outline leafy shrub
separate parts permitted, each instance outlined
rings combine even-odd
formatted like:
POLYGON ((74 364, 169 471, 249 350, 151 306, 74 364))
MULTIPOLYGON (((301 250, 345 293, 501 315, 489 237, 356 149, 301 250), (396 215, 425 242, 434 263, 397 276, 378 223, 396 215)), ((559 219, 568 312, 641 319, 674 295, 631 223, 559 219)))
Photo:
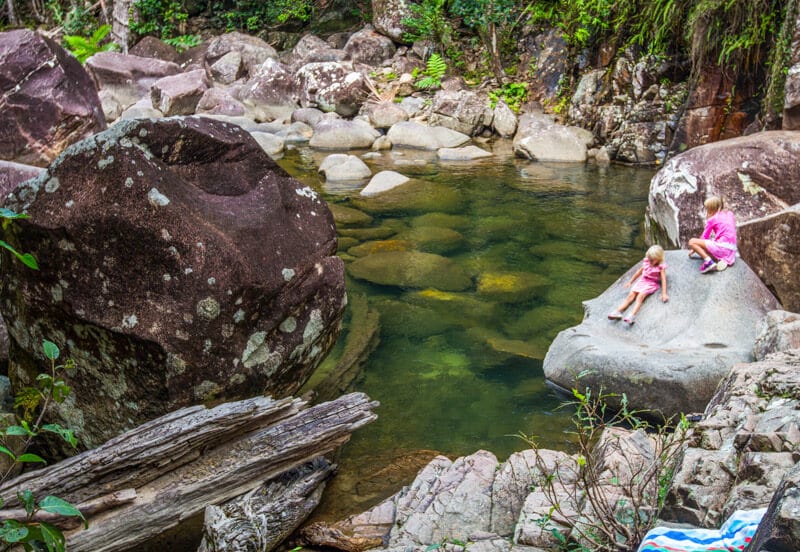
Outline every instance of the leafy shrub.
MULTIPOLYGON (((36 379, 36 387, 24 387, 15 397, 14 406, 22 411, 16 424, 7 425, 0 432, 0 452, 12 460, 12 466, 0 477, 0 481, 6 480, 12 473, 15 464, 46 463, 44 459, 28 450, 35 438, 45 432, 57 435, 74 447, 78 443, 73 431, 56 424, 42 423, 52 403, 63 403, 71 390, 60 376, 61 372, 72 368, 74 364, 69 360, 62 365, 55 364, 61 353, 54 343, 44 340, 42 347, 45 356, 50 362, 49 372, 39 374, 36 379), (15 446, 9 442, 9 438, 22 439, 21 453, 15 454, 12 450, 15 446)), ((5 519, 0 524, 0 544, 5 544, 7 548, 20 543, 26 551, 65 552, 65 538, 60 528, 36 518, 39 512, 79 518, 84 521, 84 527, 88 527, 84 516, 75 506, 60 498, 50 495, 37 499, 30 490, 17 493, 17 498, 24 508, 25 514, 24 519, 5 519)), ((0 498, 0 506, 9 500, 0 498)))
POLYGON ((202 41, 200 35, 179 35, 175 37, 164 39, 164 42, 174 47, 179 53, 199 45, 202 41))
POLYGON ((212 13, 218 14, 213 19, 215 24, 229 31, 238 29, 256 33, 263 30, 273 29, 294 23, 302 24, 310 20, 314 12, 314 5, 313 0, 273 0, 266 2, 259 0, 221 0, 213 4, 212 13))
POLYGON ((119 46, 112 42, 101 44, 111 30, 111 25, 101 25, 90 37, 86 37, 75 35, 65 35, 63 39, 67 49, 82 63, 95 54, 102 51, 118 50, 119 46))
POLYGON ((499 100, 502 99, 513 111, 518 113, 521 106, 527 98, 528 91, 526 83, 516 82, 504 84, 499 90, 489 92, 490 105, 493 110, 496 107, 499 100))
POLYGON ((169 39, 181 34, 188 18, 188 13, 183 3, 177 0, 135 0, 132 7, 133 12, 129 26, 131 31, 140 36, 155 35, 162 39, 169 39))
POLYGON ((628 410, 626 397, 622 394, 619 410, 613 410, 606 405, 618 396, 601 393, 595 398, 588 389, 582 393, 573 388, 574 401, 567 403, 575 408, 573 436, 578 448, 577 453, 568 461, 550 465, 532 437, 522 436, 532 447, 535 453, 538 477, 535 483, 551 506, 549 514, 538 521, 557 541, 561 550, 628 552, 636 549, 646 533, 656 523, 656 517, 664 502, 676 466, 688 437, 689 423, 683 415, 673 427, 670 420, 657 427, 645 421, 646 412, 628 410), (635 433, 648 436, 653 446, 651 456, 628 444, 622 435, 635 433), (584 504, 580 515, 576 515, 569 508, 584 504), (556 518, 562 527, 567 526, 567 532, 550 522, 556 518), (617 458, 617 462, 606 462, 611 454, 617 458), (603 444, 602 450, 597 450, 598 442, 603 444), (628 433, 619 433, 622 428, 628 433))

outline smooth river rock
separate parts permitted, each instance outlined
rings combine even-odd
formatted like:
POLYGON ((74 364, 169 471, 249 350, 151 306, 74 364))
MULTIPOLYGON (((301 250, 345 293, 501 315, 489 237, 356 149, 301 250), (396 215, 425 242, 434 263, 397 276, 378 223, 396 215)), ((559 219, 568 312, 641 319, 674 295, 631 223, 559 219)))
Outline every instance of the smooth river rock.
POLYGON ((455 148, 465 144, 470 141, 470 136, 441 126, 428 126, 412 121, 395 123, 388 131, 387 136, 394 146, 399 147, 414 148, 428 150, 438 150, 442 148, 455 148))
POLYGON ((607 320, 607 314, 616 308, 628 292, 623 286, 639 266, 634 266, 600 296, 584 302, 585 316, 582 324, 560 332, 550 347, 544 361, 544 374, 549 381, 565 389, 590 387, 597 392, 626 394, 629 408, 648 410, 666 417, 679 413, 702 412, 720 381, 735 363, 751 361, 757 324, 766 312, 777 309, 779 303, 741 258, 725 272, 699 273, 699 259, 689 259, 685 250, 666 251, 669 303, 662 303, 659 291, 646 300, 633 325, 607 320))
POLYGON ((391 251, 374 254, 359 258, 348 265, 347 269, 351 276, 378 284, 391 286, 415 288, 434 288, 445 291, 459 291, 469 288, 472 284, 471 277, 465 272, 463 268, 451 260, 438 255, 413 251, 391 251))

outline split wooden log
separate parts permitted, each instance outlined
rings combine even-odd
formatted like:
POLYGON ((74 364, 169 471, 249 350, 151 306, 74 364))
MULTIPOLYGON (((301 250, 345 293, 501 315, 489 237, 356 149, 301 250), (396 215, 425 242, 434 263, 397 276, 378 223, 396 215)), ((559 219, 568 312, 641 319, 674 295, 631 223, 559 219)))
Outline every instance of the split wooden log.
POLYGON ((272 550, 297 529, 318 505, 325 487, 325 482, 334 472, 336 466, 321 457, 285 473, 256 489, 221 506, 208 506, 205 511, 204 536, 198 552, 248 552, 272 550))
POLYGON ((133 502, 91 517, 89 529, 67 532, 67 547, 72 552, 91 551, 95 552, 131 550, 184 520, 200 514, 207 505, 223 503, 313 459, 333 451, 349 439, 351 433, 376 418, 372 410, 377 404, 361 393, 353 393, 313 407, 298 399, 274 400, 262 397, 221 405, 213 409, 194 407, 183 409, 147 423, 108 442, 100 447, 41 470, 25 474, 0 487, 0 497, 12 499, 17 491, 31 489, 38 498, 50 493, 76 504, 123 488, 135 488, 136 497, 133 502))
MULTIPOLYGON (((136 489, 123 489, 123 490, 108 494, 77 505, 76 508, 87 518, 99 513, 134 501, 136 497, 136 489)), ((83 520, 75 516, 70 517, 43 511, 38 511, 30 520, 36 522, 46 522, 63 529, 74 529, 83 524, 83 520)), ((0 518, 21 521, 28 521, 28 513, 23 509, 5 510, 0 511, 0 518)))

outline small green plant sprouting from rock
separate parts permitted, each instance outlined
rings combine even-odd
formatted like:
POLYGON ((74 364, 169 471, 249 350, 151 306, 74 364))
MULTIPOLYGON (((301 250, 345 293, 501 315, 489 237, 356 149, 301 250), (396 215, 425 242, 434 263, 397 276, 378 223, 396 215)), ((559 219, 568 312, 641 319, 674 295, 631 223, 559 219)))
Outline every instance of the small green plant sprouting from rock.
POLYGON ((490 101, 490 105, 493 110, 496 107, 499 100, 502 99, 513 112, 518 113, 522 104, 527 98, 528 91, 526 83, 520 82, 511 82, 503 85, 502 88, 496 91, 490 91, 488 94, 490 101))
POLYGON ((420 89, 426 89, 437 88, 441 86, 441 80, 447 70, 447 65, 443 58, 438 53, 432 53, 427 62, 426 69, 422 72, 423 78, 416 82, 415 86, 420 89))
MULTIPOLYGON (((0 247, 7 249, 9 251, 24 264, 30 268, 38 271, 38 264, 34 256, 29 253, 20 253, 12 246, 4 240, 0 240, 0 247)), ((23 213, 18 213, 6 208, 0 208, 0 218, 2 221, 2 229, 6 231, 13 220, 28 218, 28 215, 23 213)))
POLYGON ((202 42, 200 35, 192 34, 194 35, 179 35, 172 38, 164 39, 164 42, 172 46, 180 53, 184 52, 186 50, 200 45, 202 42))
MULTIPOLYGON (((44 433, 55 434, 75 448, 77 440, 72 430, 63 427, 58 424, 44 423, 45 416, 50 406, 55 403, 61 403, 69 396, 70 389, 60 377, 61 373, 72 368, 75 364, 69 359, 63 364, 55 363, 60 355, 59 346, 45 339, 42 346, 45 357, 50 361, 49 371, 37 375, 35 386, 23 388, 15 397, 14 406, 21 411, 17 423, 6 426, 0 433, 0 452, 11 460, 10 466, 0 478, 0 483, 12 475, 19 464, 46 463, 39 455, 27 452, 35 438, 44 433), (16 455, 12 449, 21 451, 16 455), (16 444, 11 442, 16 439, 16 444)), ((24 508, 24 513, 17 519, 4 519, 0 525, 0 545, 5 545, 4 551, 16 545, 22 545, 26 552, 46 549, 50 552, 65 552, 66 539, 58 527, 39 518, 38 514, 44 513, 67 517, 78 517, 84 521, 84 527, 89 527, 82 513, 74 506, 61 498, 49 495, 38 500, 31 491, 25 490, 17 493, 16 497, 24 508)), ((8 501, 8 497, 0 497, 0 506, 8 501)))
POLYGON ((107 51, 118 50, 119 46, 112 42, 102 43, 111 30, 111 25, 103 25, 98 28, 88 37, 77 35, 66 35, 62 38, 68 50, 82 63, 95 54, 102 51, 107 51))

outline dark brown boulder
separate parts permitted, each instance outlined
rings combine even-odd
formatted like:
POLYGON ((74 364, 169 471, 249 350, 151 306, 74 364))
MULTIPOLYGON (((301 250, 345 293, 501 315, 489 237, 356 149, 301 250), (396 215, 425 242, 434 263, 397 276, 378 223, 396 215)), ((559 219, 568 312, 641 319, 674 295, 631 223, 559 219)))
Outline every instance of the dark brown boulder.
POLYGON ((181 68, 175 63, 153 58, 140 57, 133 55, 126 55, 114 52, 99 52, 88 59, 85 65, 97 88, 113 98, 120 105, 122 109, 126 109, 141 99, 150 97, 150 89, 153 83, 164 77, 181 73, 181 68))
POLYGON ((174 63, 179 63, 180 55, 178 51, 172 46, 153 36, 145 36, 134 45, 128 52, 131 55, 140 57, 151 58, 174 63))
POLYGON ((106 128, 105 120, 98 95, 88 75, 78 61, 55 42, 28 29, 0 33, 0 137, 0 158, 37 166, 46 166, 69 145, 106 128))
POLYGON ((42 270, 33 272, 3 256, 6 271, 2 282, 0 306, 11 336, 9 372, 15 387, 27 384, 42 360, 37 353, 43 338, 59 343, 78 368, 67 376, 75 401, 61 406, 59 414, 90 447, 144 421, 186 405, 266 393, 278 397, 290 395, 300 387, 336 340, 345 303, 342 261, 334 256, 336 241, 333 219, 323 199, 278 168, 249 134, 237 126, 205 118, 122 121, 109 130, 72 146, 38 179, 19 186, 6 206, 30 212, 31 218, 17 223, 15 238, 37 257, 42 270))
POLYGON ((351 35, 344 48, 345 52, 349 55, 351 61, 355 63, 361 63, 369 65, 379 65, 384 61, 391 58, 395 54, 396 48, 391 39, 374 31, 370 26, 367 27, 351 35))
POLYGON ((797 132, 769 131, 699 146, 669 160, 651 181, 648 206, 645 221, 649 240, 669 247, 686 246, 689 238, 701 235, 704 226, 703 200, 710 195, 720 195, 736 216, 739 230, 739 250, 742 257, 776 295, 786 310, 800 310, 800 274, 795 268, 800 260, 800 228, 797 215, 800 204, 800 188, 796 184, 800 178, 800 137, 797 132))

